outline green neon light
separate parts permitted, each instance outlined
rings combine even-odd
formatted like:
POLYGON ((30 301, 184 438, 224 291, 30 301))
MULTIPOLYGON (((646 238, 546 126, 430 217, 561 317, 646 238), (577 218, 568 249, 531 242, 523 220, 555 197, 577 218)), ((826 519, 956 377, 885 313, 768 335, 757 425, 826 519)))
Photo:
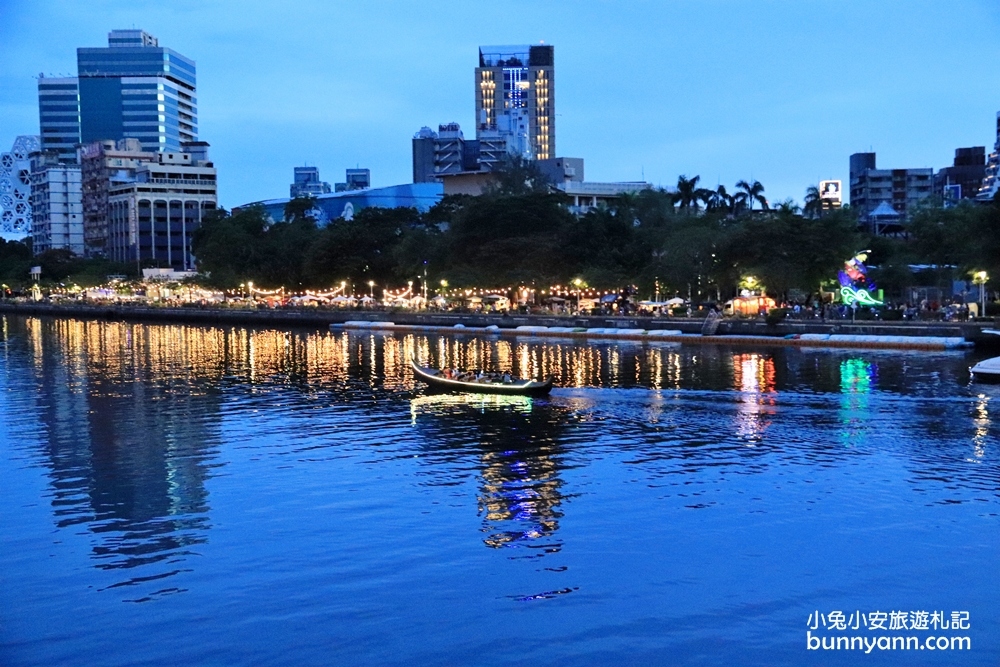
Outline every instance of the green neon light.
POLYGON ((843 302, 849 306, 853 306, 855 303, 862 306, 880 306, 885 303, 876 299, 872 296, 864 289, 855 289, 849 286, 842 286, 840 290, 843 302))

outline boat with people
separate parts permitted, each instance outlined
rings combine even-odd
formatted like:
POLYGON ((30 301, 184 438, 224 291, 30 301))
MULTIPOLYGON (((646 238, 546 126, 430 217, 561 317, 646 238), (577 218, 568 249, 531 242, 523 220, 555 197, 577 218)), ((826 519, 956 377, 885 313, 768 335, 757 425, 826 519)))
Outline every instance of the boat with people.
POLYGON ((509 373, 498 374, 492 373, 456 372, 452 369, 440 370, 419 365, 414 358, 410 361, 416 377, 430 387, 437 390, 489 394, 516 395, 538 397, 548 395, 553 387, 554 382, 553 378, 543 381, 518 379, 511 377, 509 373))

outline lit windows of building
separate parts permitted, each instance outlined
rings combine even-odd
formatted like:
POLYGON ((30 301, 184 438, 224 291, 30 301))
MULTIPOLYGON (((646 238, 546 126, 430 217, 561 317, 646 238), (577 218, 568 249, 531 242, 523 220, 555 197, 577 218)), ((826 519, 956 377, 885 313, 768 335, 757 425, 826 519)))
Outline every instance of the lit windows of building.
MULTIPOLYGON (((522 46, 484 46, 479 49, 479 67, 475 68, 477 139, 482 143, 484 139, 496 144, 495 132, 507 141, 507 153, 516 154, 529 159, 547 159, 555 154, 554 73, 554 47, 550 45, 526 45, 522 46)), ((488 167, 490 159, 482 157, 481 162, 488 167)))

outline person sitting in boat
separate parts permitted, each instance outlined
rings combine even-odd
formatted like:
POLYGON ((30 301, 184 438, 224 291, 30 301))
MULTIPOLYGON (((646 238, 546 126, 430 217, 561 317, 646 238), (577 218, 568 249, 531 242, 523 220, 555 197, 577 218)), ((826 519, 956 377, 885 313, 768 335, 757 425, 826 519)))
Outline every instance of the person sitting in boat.
POLYGON ((501 382, 504 384, 510 384, 512 381, 511 375, 509 371, 506 371, 502 374, 501 378, 501 382))

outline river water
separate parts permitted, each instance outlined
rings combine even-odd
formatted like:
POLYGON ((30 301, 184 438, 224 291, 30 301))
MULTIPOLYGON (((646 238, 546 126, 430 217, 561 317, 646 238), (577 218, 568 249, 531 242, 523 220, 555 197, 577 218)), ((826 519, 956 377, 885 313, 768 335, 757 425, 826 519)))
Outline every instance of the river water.
MULTIPOLYGON (((1000 654, 1000 454, 1000 390, 968 383, 973 353, 846 351, 521 338, 270 330, 2 317, 0 457, 0 665, 995 665, 1000 654), (894 611, 962 619, 960 629, 931 635, 971 637, 968 651, 809 649, 807 635, 880 637, 881 629, 838 630, 832 612, 863 620, 894 611), (410 355, 434 365, 513 370, 516 375, 555 375, 559 386, 548 399, 428 395, 412 380, 410 355)), ((920 626, 890 635, 927 636, 920 626)))

